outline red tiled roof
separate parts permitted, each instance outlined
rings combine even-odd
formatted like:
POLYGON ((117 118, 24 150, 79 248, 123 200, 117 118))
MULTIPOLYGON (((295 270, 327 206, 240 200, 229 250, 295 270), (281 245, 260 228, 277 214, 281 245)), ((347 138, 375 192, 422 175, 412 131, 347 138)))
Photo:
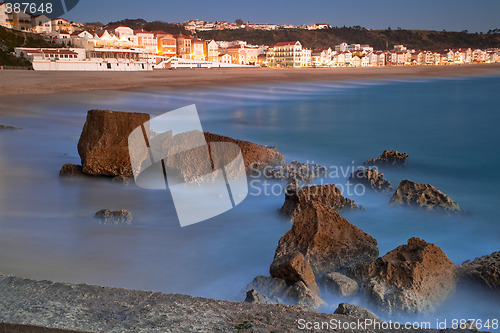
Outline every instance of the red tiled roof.
POLYGON ((296 41, 292 42, 279 42, 274 45, 275 47, 277 46, 281 46, 294 45, 298 42, 296 41))

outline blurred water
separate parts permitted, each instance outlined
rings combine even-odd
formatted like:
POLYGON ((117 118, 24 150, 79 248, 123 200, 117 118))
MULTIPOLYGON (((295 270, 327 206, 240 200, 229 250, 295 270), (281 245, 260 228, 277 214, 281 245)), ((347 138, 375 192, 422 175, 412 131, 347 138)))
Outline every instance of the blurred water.
MULTIPOLYGON (((138 92, 122 91, 63 94, 20 105, 31 112, 30 117, 0 117, 0 123, 22 127, 22 131, 0 131, 0 272, 34 278, 180 293, 233 300, 240 290, 257 275, 267 275, 278 240, 292 225, 278 214, 284 196, 251 195, 235 209, 205 222, 183 228, 179 227, 170 195, 167 191, 148 191, 131 186, 125 187, 101 180, 58 179, 59 168, 66 163, 80 164, 76 146, 88 110, 94 108, 149 113, 153 116, 193 103, 197 105, 204 130, 267 145, 276 145, 288 160, 313 161, 323 165, 350 168, 378 155, 385 149, 396 149, 410 154, 407 167, 382 170, 395 188, 403 179, 432 184, 451 196, 468 214, 459 217, 387 206, 391 194, 368 193, 350 196, 367 209, 362 212, 344 212, 343 216, 378 240, 381 255, 406 242, 408 238, 416 236, 440 246, 455 264, 500 250, 499 202, 500 198, 500 157, 498 152, 500 115, 499 103, 500 77, 479 77, 466 79, 411 80, 405 81, 293 83, 183 91, 155 88, 138 92), (135 217, 132 226, 110 226, 97 224, 92 215, 102 208, 130 210, 135 217)), ((462 291, 452 297, 432 315, 423 318, 483 318, 500 318, 500 300, 479 293, 462 291)), ((343 177, 326 181, 344 184, 343 177)), ((364 305, 361 299, 349 300, 364 305)), ((332 302, 344 301, 332 298, 332 302)))

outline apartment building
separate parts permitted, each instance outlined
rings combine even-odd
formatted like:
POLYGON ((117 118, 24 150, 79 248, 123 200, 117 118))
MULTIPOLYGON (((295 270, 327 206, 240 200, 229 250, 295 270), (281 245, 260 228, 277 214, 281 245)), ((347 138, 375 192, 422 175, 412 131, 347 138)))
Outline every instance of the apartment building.
POLYGON ((267 54, 266 61, 268 66, 275 67, 301 67, 302 63, 302 45, 299 41, 280 42, 269 48, 267 54))

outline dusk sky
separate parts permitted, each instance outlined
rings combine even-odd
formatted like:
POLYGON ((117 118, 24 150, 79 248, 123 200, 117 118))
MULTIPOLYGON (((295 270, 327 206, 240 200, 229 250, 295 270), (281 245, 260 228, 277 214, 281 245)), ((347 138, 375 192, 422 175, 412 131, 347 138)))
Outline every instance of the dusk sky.
POLYGON ((500 0, 437 0, 431 1, 385 0, 381 1, 365 0, 352 1, 320 0, 299 1, 295 0, 275 0, 231 1, 225 0, 211 1, 201 0, 179 1, 144 0, 80 0, 79 4, 64 17, 77 22, 93 22, 98 21, 105 23, 126 18, 142 18, 148 21, 159 20, 170 22, 182 22, 195 18, 208 21, 233 21, 238 18, 255 23, 298 24, 326 23, 336 26, 350 26, 359 25, 367 28, 380 29, 400 27, 406 29, 427 29, 457 31, 467 30, 471 32, 486 32, 490 29, 500 28, 500 0))

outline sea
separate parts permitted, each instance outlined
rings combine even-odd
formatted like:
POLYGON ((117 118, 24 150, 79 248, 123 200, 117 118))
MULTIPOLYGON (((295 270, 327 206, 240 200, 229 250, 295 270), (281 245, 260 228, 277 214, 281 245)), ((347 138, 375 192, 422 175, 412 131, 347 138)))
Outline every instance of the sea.
MULTIPOLYGON (((280 181, 252 182, 246 199, 236 207, 211 219, 185 227, 180 227, 170 192, 116 184, 104 179, 63 179, 58 176, 62 164, 80 164, 77 145, 88 110, 95 109, 149 113, 152 117, 195 103, 203 130, 278 148, 287 160, 314 163, 339 171, 317 179, 316 183, 334 183, 343 189, 344 194, 364 207, 364 211, 343 211, 341 216, 376 238, 381 256, 415 236, 438 245, 456 265, 500 250, 500 74, 485 77, 392 79, 361 81, 262 83, 251 85, 177 90, 155 87, 139 90, 93 91, 52 95, 30 101, 19 100, 19 107, 30 113, 0 117, 0 124, 23 128, 0 131, 0 272, 30 278, 177 293, 228 300, 242 300, 242 289, 258 275, 268 275, 278 241, 291 227, 291 221, 278 213, 285 199, 280 181), (354 191, 346 187, 346 177, 366 160, 380 155, 387 148, 409 153, 407 166, 380 169, 395 188, 404 179, 436 186, 459 204, 466 214, 447 214, 389 205, 392 192, 354 191), (95 220, 94 214, 101 209, 128 209, 134 216, 132 225, 104 225, 95 220)), ((324 296, 329 305, 321 311, 333 312, 340 301, 366 306, 386 321, 430 323, 433 328, 446 319, 449 328, 453 319, 500 320, 500 296, 466 287, 457 290, 432 313, 408 316, 386 314, 362 297, 341 298, 331 295, 324 296)))

